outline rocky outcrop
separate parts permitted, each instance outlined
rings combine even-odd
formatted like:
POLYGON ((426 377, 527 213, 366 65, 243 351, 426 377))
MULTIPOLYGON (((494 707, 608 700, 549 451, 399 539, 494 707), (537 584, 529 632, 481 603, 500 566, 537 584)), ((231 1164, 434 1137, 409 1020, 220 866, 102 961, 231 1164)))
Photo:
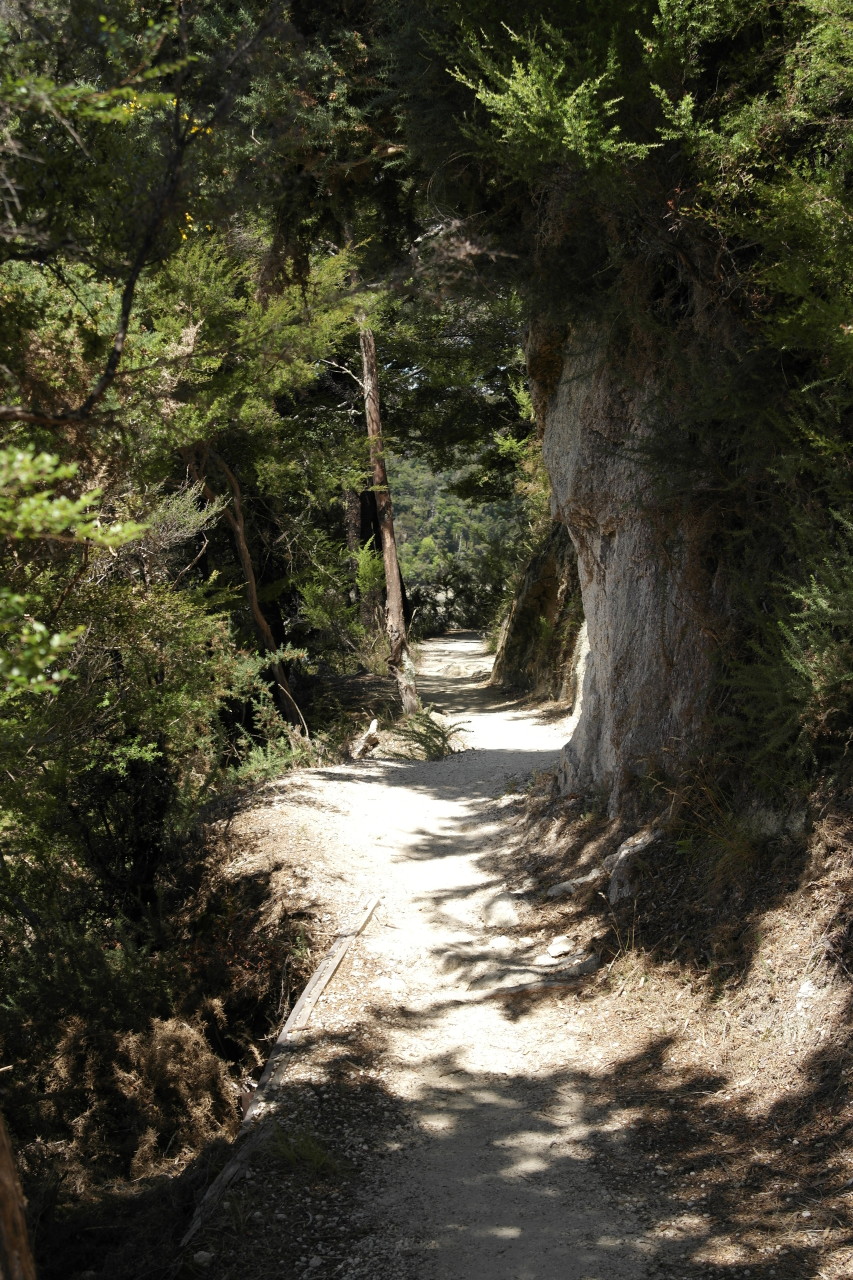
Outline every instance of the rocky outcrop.
MULTIPOLYGON (((689 501, 664 482, 661 458, 676 410, 662 394, 647 353, 633 352, 633 365, 644 374, 632 376, 632 356, 624 343, 620 348, 605 325, 578 328, 563 345, 560 377, 533 388, 544 429, 544 456, 553 486, 554 515, 565 524, 576 552, 587 639, 577 655, 578 696, 570 737, 561 756, 560 785, 565 794, 605 790, 610 816, 628 816, 640 806, 638 781, 645 777, 677 776, 686 759, 702 744, 714 656, 719 590, 716 567, 708 555, 709 524, 695 495, 689 501)), ((538 368, 534 351, 530 368, 538 368)))
POLYGON ((582 616, 575 550, 565 525, 555 521, 527 566, 517 588, 508 614, 501 628, 491 680, 491 684, 529 690, 553 699, 573 703, 575 696, 576 647, 582 616))

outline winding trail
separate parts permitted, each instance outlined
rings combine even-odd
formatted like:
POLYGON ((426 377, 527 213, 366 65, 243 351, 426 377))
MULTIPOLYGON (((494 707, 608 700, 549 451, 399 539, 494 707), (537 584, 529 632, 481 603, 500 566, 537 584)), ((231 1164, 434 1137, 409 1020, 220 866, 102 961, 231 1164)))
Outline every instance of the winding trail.
POLYGON ((524 937, 527 903, 500 871, 513 797, 533 771, 553 768, 567 727, 486 687, 490 660, 477 637, 457 634, 422 645, 418 688, 423 699, 465 726, 467 750, 439 762, 373 760, 302 773, 280 784, 281 808, 323 847, 333 849, 335 875, 356 897, 375 892, 383 903, 315 1012, 311 1035, 337 1037, 354 1020, 384 1044, 378 1067, 383 1087, 413 1122, 414 1139, 387 1153, 374 1183, 368 1169, 364 1200, 371 1241, 341 1266, 316 1254, 303 1274, 455 1280, 634 1280, 646 1274, 651 1246, 626 1209, 611 1201, 592 1170, 583 1142, 593 1119, 571 1081, 575 1042, 562 1001, 574 996, 561 990, 523 1008, 495 991, 537 974, 533 939, 524 937))

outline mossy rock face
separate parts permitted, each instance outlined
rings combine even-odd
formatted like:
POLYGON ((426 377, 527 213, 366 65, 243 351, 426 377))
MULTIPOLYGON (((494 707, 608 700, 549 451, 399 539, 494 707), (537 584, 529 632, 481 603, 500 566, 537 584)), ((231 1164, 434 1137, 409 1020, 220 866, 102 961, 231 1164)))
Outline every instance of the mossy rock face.
POLYGON ((501 631, 491 683, 535 692, 559 700, 572 700, 571 675, 573 651, 582 620, 582 613, 575 552, 566 528, 562 523, 554 522, 526 568, 501 631))

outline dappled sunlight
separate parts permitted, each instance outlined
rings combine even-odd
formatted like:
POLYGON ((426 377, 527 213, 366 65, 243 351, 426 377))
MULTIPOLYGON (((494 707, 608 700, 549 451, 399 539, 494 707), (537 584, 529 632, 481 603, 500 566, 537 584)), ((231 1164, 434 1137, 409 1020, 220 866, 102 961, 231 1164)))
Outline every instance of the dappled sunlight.
MULTIPOLYGON (((542 775, 526 800, 548 813, 554 799, 547 778, 558 757, 564 720, 512 705, 496 712, 491 691, 469 686, 466 696, 483 697, 484 712, 471 710, 470 749, 437 762, 370 760, 302 773, 280 783, 282 821, 313 823, 334 839, 334 875, 382 898, 375 915, 281 1071, 271 1105, 288 1132, 306 1130, 357 1176, 346 1193, 354 1206, 350 1232, 363 1220, 377 1253, 363 1243, 329 1276, 396 1280, 590 1280, 737 1280, 820 1280, 829 1231, 836 1247, 850 1236, 846 1210, 837 1197, 832 1218, 819 1206, 819 1195, 831 1183, 841 1194, 849 1173, 832 1151, 847 1122, 843 1115, 813 1152, 779 1143, 776 1133, 810 1111, 821 1086, 816 1082, 760 1108, 746 1071, 724 1051, 691 1058, 681 1053, 694 1008, 680 1002, 685 986, 649 997, 648 975, 669 973, 663 958, 649 956, 644 968, 635 949, 613 943, 607 904, 577 906, 589 926, 578 946, 599 968, 581 977, 568 950, 565 975, 542 954, 551 934, 574 932, 574 906, 543 907, 542 888, 560 871, 560 841, 540 831, 531 855, 518 819, 531 773, 542 775), (362 1109, 366 1118, 360 1140, 349 1137, 348 1118, 362 1109)), ((578 839, 608 841, 618 836, 599 815, 578 813, 578 839)), ((321 1217, 297 1237, 321 1259, 328 1258, 321 1217)), ((225 1277, 242 1280, 237 1237, 225 1277)))
MULTIPOLYGON (((517 1242, 519 1249, 493 1275, 543 1277, 555 1274, 548 1261, 536 1262, 546 1245, 566 1254, 566 1268, 576 1266, 582 1252, 584 1270, 566 1270, 565 1275, 643 1276, 650 1262, 679 1280, 740 1278, 747 1263, 753 1277, 819 1277, 822 1234, 817 1228, 811 1240, 793 1232, 793 1219, 813 1203, 807 1189, 773 1166, 777 1108, 748 1117, 732 1106, 728 1075, 701 1071, 674 1081, 664 1068, 671 1041, 652 1038, 640 1052, 615 1058, 597 1071, 579 1067, 570 1034, 565 1039, 565 1061, 557 1068, 525 1063, 507 1072, 503 1044, 496 1043, 494 1069, 489 1070, 489 1046, 461 1044, 453 1054, 416 1053, 417 1029, 448 1015, 453 1002, 439 1000, 433 1007, 404 1019, 408 1049, 404 1070, 412 1085, 405 1098, 419 1126, 418 1162, 440 1189, 442 1231, 436 1242, 439 1257, 484 1237, 517 1242), (733 1131, 729 1160, 748 1163, 736 1177, 710 1136, 718 1129, 733 1131), (559 1228, 544 1227, 539 1218, 541 1204, 556 1201, 560 1204, 559 1228), (739 1190, 751 1182, 767 1184, 766 1203, 747 1203, 739 1190), (508 1185, 513 1193, 502 1218, 494 1217, 496 1184, 508 1185), (738 1243, 740 1235, 757 1235, 764 1241, 746 1257, 738 1243), (616 1250, 620 1269, 596 1271, 616 1250), (578 1177, 595 1202, 577 1200, 578 1177), (672 1129, 666 1151, 661 1154, 662 1125, 672 1129), (470 1067, 472 1047, 481 1069, 470 1067), (607 1190, 597 1180, 607 1170, 607 1190), (728 1248, 732 1261, 720 1260, 728 1248)), ((501 1002, 495 1016, 521 1026, 535 1013, 535 1002, 511 1012, 501 1002)), ((454 1260, 445 1274, 464 1275, 454 1260)))

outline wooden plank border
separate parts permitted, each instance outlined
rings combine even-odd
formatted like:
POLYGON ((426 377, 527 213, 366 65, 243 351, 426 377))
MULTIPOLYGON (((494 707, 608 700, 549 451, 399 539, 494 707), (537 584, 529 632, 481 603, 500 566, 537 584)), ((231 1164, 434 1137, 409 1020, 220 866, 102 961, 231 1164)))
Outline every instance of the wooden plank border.
POLYGON ((318 1001, 354 941, 364 929, 380 901, 377 896, 365 901, 354 922, 347 928, 337 933, 334 942, 313 974, 284 1024, 274 1044, 237 1136, 238 1141, 253 1130, 207 1189, 180 1244, 183 1249, 190 1241, 228 1186, 242 1169, 261 1142, 260 1124, 266 1095, 283 1060, 295 1044, 293 1037, 306 1026, 318 1001))
POLYGON ((377 896, 366 901, 354 923, 347 929, 337 933, 335 941, 310 979, 280 1032, 273 1047, 250 1103, 246 1110, 240 1132, 245 1133, 253 1126, 256 1113, 264 1101, 264 1096, 282 1059, 291 1047, 291 1037, 306 1026, 319 999, 356 937, 362 932, 380 901, 377 896))

